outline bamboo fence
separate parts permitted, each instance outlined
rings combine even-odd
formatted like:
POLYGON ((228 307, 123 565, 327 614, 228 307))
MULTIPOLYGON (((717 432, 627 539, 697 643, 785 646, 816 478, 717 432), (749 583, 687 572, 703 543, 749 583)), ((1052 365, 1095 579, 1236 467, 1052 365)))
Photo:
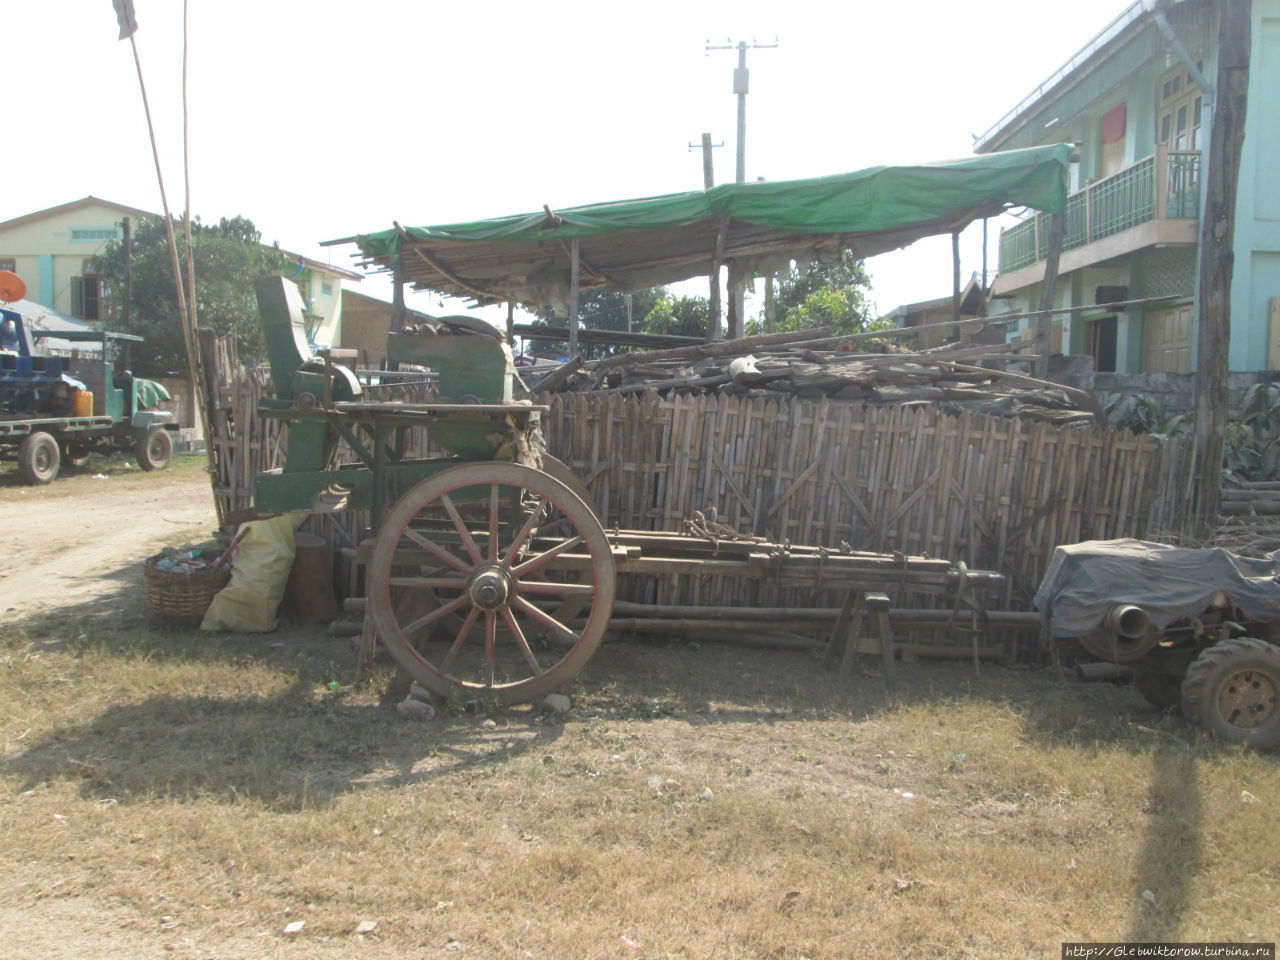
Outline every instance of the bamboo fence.
POLYGON ((1031 596, 1057 544, 1116 538, 1179 539, 1190 527, 1191 442, 963 413, 955 417, 930 406, 870 406, 857 403, 704 395, 675 397, 555 394, 542 424, 551 451, 583 480, 606 527, 676 530, 696 511, 716 510, 717 519, 741 533, 797 543, 940 557, 1006 573, 1024 601, 1031 596))
MULTIPOLYGON (((1010 586, 998 602, 1008 609, 1026 608, 1056 545, 1086 540, 1130 537, 1178 542, 1191 532, 1192 445, 1189 441, 970 414, 948 415, 934 406, 874 406, 846 401, 701 395, 664 397, 645 395, 553 394, 538 399, 551 407, 540 423, 549 449, 581 478, 605 527, 676 531, 698 510, 741 533, 783 542, 931 556, 1008 574, 1010 586)), ((216 458, 214 485, 228 518, 251 508, 254 474, 283 465, 285 441, 276 420, 257 417, 257 402, 273 392, 266 372, 241 370, 225 342, 217 343, 209 391, 216 458)), ((737 583, 702 577, 682 584, 659 580, 626 589, 622 598, 664 603, 742 604, 831 603, 817 588, 804 598, 759 582, 737 583)), ((312 518, 307 527, 338 546, 355 547, 369 521, 360 513, 312 518)), ((366 387, 366 398, 384 401, 429 399, 429 386, 409 384, 366 387)), ((408 456, 434 455, 425 430, 410 432, 408 456)))

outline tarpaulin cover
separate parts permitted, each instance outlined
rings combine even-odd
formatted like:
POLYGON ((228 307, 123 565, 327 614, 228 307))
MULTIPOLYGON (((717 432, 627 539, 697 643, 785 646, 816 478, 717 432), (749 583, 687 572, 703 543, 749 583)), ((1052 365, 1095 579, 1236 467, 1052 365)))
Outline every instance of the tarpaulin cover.
POLYGON ((403 240, 480 241, 519 241, 585 238, 623 231, 681 226, 722 217, 761 227, 807 234, 865 233, 896 230, 945 218, 994 201, 1060 214, 1066 207, 1065 173, 1072 148, 1065 143, 913 166, 877 166, 850 173, 807 179, 726 184, 707 190, 557 209, 549 217, 546 211, 471 222, 388 230, 353 237, 366 257, 395 256, 403 240))
POLYGON ((1048 616, 1052 635, 1059 637, 1080 637, 1098 628, 1107 612, 1116 604, 1133 604, 1141 606, 1158 629, 1180 618, 1197 615, 1208 608, 1219 590, 1250 618, 1263 620, 1280 618, 1280 584, 1276 581, 1278 553, 1264 559, 1245 558, 1220 548, 1192 549, 1128 539, 1109 541, 1091 541, 1057 547, 1034 599, 1035 607, 1048 616))
POLYGON ((142 409, 152 409, 158 407, 161 402, 171 399, 169 391, 163 385, 153 381, 140 378, 135 378, 138 406, 142 409))

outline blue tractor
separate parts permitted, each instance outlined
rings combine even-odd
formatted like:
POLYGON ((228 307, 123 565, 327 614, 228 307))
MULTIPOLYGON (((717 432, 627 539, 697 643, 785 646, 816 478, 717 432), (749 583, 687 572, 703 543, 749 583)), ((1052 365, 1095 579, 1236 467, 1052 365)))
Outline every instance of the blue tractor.
POLYGON ((30 331, 19 312, 0 308, 0 459, 16 460, 20 477, 29 484, 47 484, 55 478, 63 464, 82 466, 93 452, 133 451, 143 470, 163 469, 171 462, 176 425, 171 412, 155 408, 170 396, 161 384, 133 376, 126 368, 117 373, 114 358, 140 337, 100 331, 30 331), (37 350, 40 339, 48 337, 85 346, 70 357, 43 355, 37 350))

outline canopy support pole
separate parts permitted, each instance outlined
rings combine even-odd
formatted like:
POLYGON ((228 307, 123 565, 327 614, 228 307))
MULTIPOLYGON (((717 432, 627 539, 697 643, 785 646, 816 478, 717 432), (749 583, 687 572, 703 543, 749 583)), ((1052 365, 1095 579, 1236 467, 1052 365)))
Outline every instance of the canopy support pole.
POLYGON ((1040 307, 1041 315, 1038 320, 1036 341, 1037 358, 1034 364, 1034 377, 1043 380, 1047 378, 1051 340, 1052 314, 1058 277, 1060 254, 1066 230, 1065 212, 1052 214, 1040 307))
POLYGON ((959 240, 960 232, 956 230, 951 233, 952 247, 953 288, 952 303, 952 322, 957 322, 961 319, 960 250, 959 240))
POLYGON ((576 237, 570 240, 570 295, 568 307, 569 345, 569 353, 571 358, 578 354, 578 326, 580 270, 580 239, 576 237))
POLYGON ((393 295, 390 330, 397 333, 403 331, 406 313, 405 297, 404 293, 405 275, 403 257, 397 253, 393 263, 393 295))
POLYGON ((718 226, 710 274, 709 323, 708 340, 719 340, 721 336, 721 314, 720 275, 729 221, 726 216, 721 218, 718 226))

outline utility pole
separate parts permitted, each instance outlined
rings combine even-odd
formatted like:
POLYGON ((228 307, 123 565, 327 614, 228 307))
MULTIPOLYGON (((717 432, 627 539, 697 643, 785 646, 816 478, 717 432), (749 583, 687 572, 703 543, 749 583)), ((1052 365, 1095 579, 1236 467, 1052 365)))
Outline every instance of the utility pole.
POLYGON ((775 37, 775 42, 767 44, 739 42, 735 45, 730 41, 725 45, 712 45, 710 41, 706 42, 705 51, 708 55, 713 50, 738 50, 738 65, 734 72, 733 91, 738 98, 737 109, 737 142, 735 183, 745 182, 745 147, 746 97, 749 90, 749 73, 746 63, 746 54, 748 49, 773 49, 779 46, 775 37))
MULTIPOLYGON (((708 39, 704 50, 707 55, 713 50, 738 50, 738 65, 734 72, 733 91, 737 98, 737 141, 735 182, 742 183, 746 180, 745 159, 746 96, 749 91, 749 73, 746 63, 747 49, 770 49, 779 47, 776 37, 772 44, 738 42, 735 46, 731 40, 725 45, 712 45, 708 39)), ((741 336, 744 323, 743 310, 745 287, 740 284, 731 291, 730 326, 727 337, 733 339, 741 336)))

